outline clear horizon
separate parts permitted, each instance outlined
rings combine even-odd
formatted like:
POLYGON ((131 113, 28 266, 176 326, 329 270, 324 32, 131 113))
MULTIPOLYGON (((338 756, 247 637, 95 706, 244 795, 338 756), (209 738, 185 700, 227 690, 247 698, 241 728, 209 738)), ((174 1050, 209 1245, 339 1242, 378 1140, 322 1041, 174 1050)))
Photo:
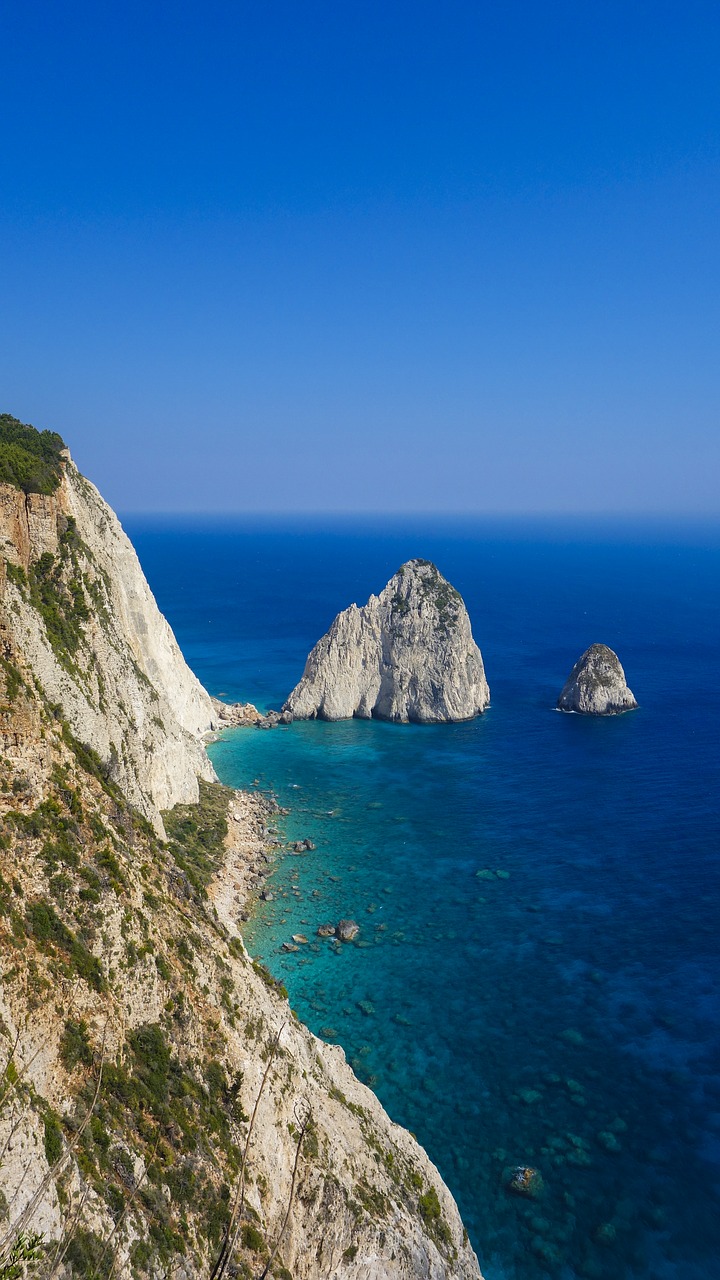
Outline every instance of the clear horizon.
POLYGON ((6 56, 3 201, 0 222, 4 304, 0 333, 1 408, 28 423, 61 432, 78 464, 115 508, 128 512, 362 513, 710 517, 720 514, 720 238, 718 234, 720 12, 702 0, 581 9, 563 0, 545 10, 517 0, 500 9, 463 0, 449 10, 430 0, 348 10, 313 0, 300 9, 284 0, 260 9, 224 1, 100 9, 85 0, 58 11, 32 0, 9 5, 1 22, 6 56))

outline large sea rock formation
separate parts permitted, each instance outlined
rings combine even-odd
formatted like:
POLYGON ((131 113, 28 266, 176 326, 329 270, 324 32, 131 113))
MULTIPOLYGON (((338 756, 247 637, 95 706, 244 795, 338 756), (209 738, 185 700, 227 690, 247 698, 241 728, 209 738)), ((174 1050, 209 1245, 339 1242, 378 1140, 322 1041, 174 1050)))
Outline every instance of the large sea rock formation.
POLYGON ((609 715, 618 714, 637 707, 637 702, 627 685, 623 668, 616 654, 606 645, 597 643, 590 646, 576 662, 558 698, 557 706, 560 710, 589 715, 609 715))
POLYGON ((473 639, 469 617, 461 596, 428 560, 414 559, 403 565, 379 594, 360 607, 354 604, 340 613, 308 657, 302 678, 284 705, 298 719, 340 720, 353 717, 424 723, 468 720, 483 712, 489 703, 489 692, 480 651, 473 639))
POLYGON ((478 1265, 451 1194, 413 1135, 391 1122, 375 1095, 355 1077, 341 1048, 321 1042, 292 1015, 284 988, 247 954, 239 929, 242 883, 254 883, 273 855, 267 799, 220 786, 201 737, 218 712, 186 665, 114 515, 70 461, 29 429, 0 415, 0 482, 0 548, 0 953, 5 960, 0 988, 0 1272, 13 1263, 13 1250, 33 1231, 43 1236, 44 1255, 33 1274, 64 1280, 111 1274, 114 1280, 208 1280, 229 1224, 229 1275, 259 1275, 272 1254, 272 1276, 306 1280, 480 1280, 478 1265), (47 445, 51 467, 38 470, 45 493, 22 487, 37 458, 47 445))

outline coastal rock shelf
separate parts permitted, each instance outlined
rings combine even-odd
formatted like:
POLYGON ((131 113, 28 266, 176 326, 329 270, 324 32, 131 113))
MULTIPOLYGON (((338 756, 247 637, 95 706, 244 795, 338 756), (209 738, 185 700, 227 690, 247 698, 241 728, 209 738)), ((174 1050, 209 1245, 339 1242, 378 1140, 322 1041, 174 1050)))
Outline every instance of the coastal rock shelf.
POLYGON ((482 713, 490 701, 481 653, 472 637, 470 621, 461 596, 428 560, 414 559, 402 566, 378 596, 373 595, 362 608, 354 604, 339 614, 308 657, 303 677, 283 706, 297 719, 343 720, 354 717, 402 722, 430 723, 468 720, 482 713))
POLYGON ((560 710, 588 715, 612 715, 636 708, 638 704, 627 685, 623 668, 616 654, 606 645, 597 643, 590 646, 575 664, 558 698, 557 706, 560 710))

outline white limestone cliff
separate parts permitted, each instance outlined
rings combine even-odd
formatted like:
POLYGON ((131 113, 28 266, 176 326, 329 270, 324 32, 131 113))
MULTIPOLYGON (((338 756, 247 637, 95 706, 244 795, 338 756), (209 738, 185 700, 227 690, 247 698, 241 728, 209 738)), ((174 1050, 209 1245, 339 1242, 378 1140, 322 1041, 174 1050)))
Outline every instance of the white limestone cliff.
POLYGON ((606 645, 597 643, 590 646, 576 662, 558 698, 557 706, 560 710, 588 715, 612 715, 636 708, 638 704, 627 685, 624 670, 616 654, 606 645))
POLYGON ((199 737, 218 723, 211 700, 185 662, 168 623, 160 613, 133 548, 113 511, 67 458, 59 488, 51 495, 27 494, 5 483, 0 487, 0 590, 6 596, 6 615, 14 643, 25 658, 50 701, 59 705, 74 734, 98 754, 110 777, 145 816, 159 826, 159 811, 198 798, 198 776, 209 779, 215 776, 199 737), (44 575, 48 601, 55 591, 68 593, 59 610, 64 613, 74 591, 88 617, 79 616, 72 634, 43 625, 31 581, 44 575), (22 576, 6 572, 5 562, 22 569, 22 576))
POLYGON ((302 678, 284 705, 298 719, 318 718, 336 720, 354 717, 425 723, 468 720, 486 710, 490 696, 480 652, 472 637, 470 621, 461 597, 430 562, 416 558, 403 565, 382 591, 361 608, 354 604, 339 614, 309 655, 302 678))

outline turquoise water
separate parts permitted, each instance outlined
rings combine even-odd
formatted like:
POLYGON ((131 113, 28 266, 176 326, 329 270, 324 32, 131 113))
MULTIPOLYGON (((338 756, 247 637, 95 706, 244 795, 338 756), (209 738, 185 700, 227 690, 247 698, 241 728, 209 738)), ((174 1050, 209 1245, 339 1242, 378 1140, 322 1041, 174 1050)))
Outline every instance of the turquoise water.
POLYGON ((218 774, 229 783, 271 789, 292 812, 280 825, 288 841, 311 837, 317 849, 280 859, 272 878, 274 901, 260 906, 246 933, 247 944, 286 983, 294 1009, 319 1035, 342 1044, 358 1074, 374 1088, 394 1118, 415 1131, 455 1193, 488 1280, 504 1277, 660 1277, 695 1280, 720 1274, 718 1215, 720 1080, 718 1045, 718 640, 720 636, 720 544, 715 530, 469 527, 145 526, 130 528, 151 582, 194 668, 212 691, 277 706, 300 674, 306 652, 340 607, 377 589, 412 553, 431 557, 464 594, 485 659, 493 702, 484 718, 459 726, 405 727, 353 721, 228 734, 211 749, 218 774), (617 648, 642 709, 624 717, 595 721, 557 714, 551 707, 573 660, 594 639, 617 648), (540 1169, 544 1191, 536 1201, 514 1197, 504 1186, 505 1171, 520 1162, 540 1169), (340 947, 315 937, 318 925, 350 915, 361 925, 356 943, 340 947), (293 955, 280 950, 294 932, 310 939, 293 955))

